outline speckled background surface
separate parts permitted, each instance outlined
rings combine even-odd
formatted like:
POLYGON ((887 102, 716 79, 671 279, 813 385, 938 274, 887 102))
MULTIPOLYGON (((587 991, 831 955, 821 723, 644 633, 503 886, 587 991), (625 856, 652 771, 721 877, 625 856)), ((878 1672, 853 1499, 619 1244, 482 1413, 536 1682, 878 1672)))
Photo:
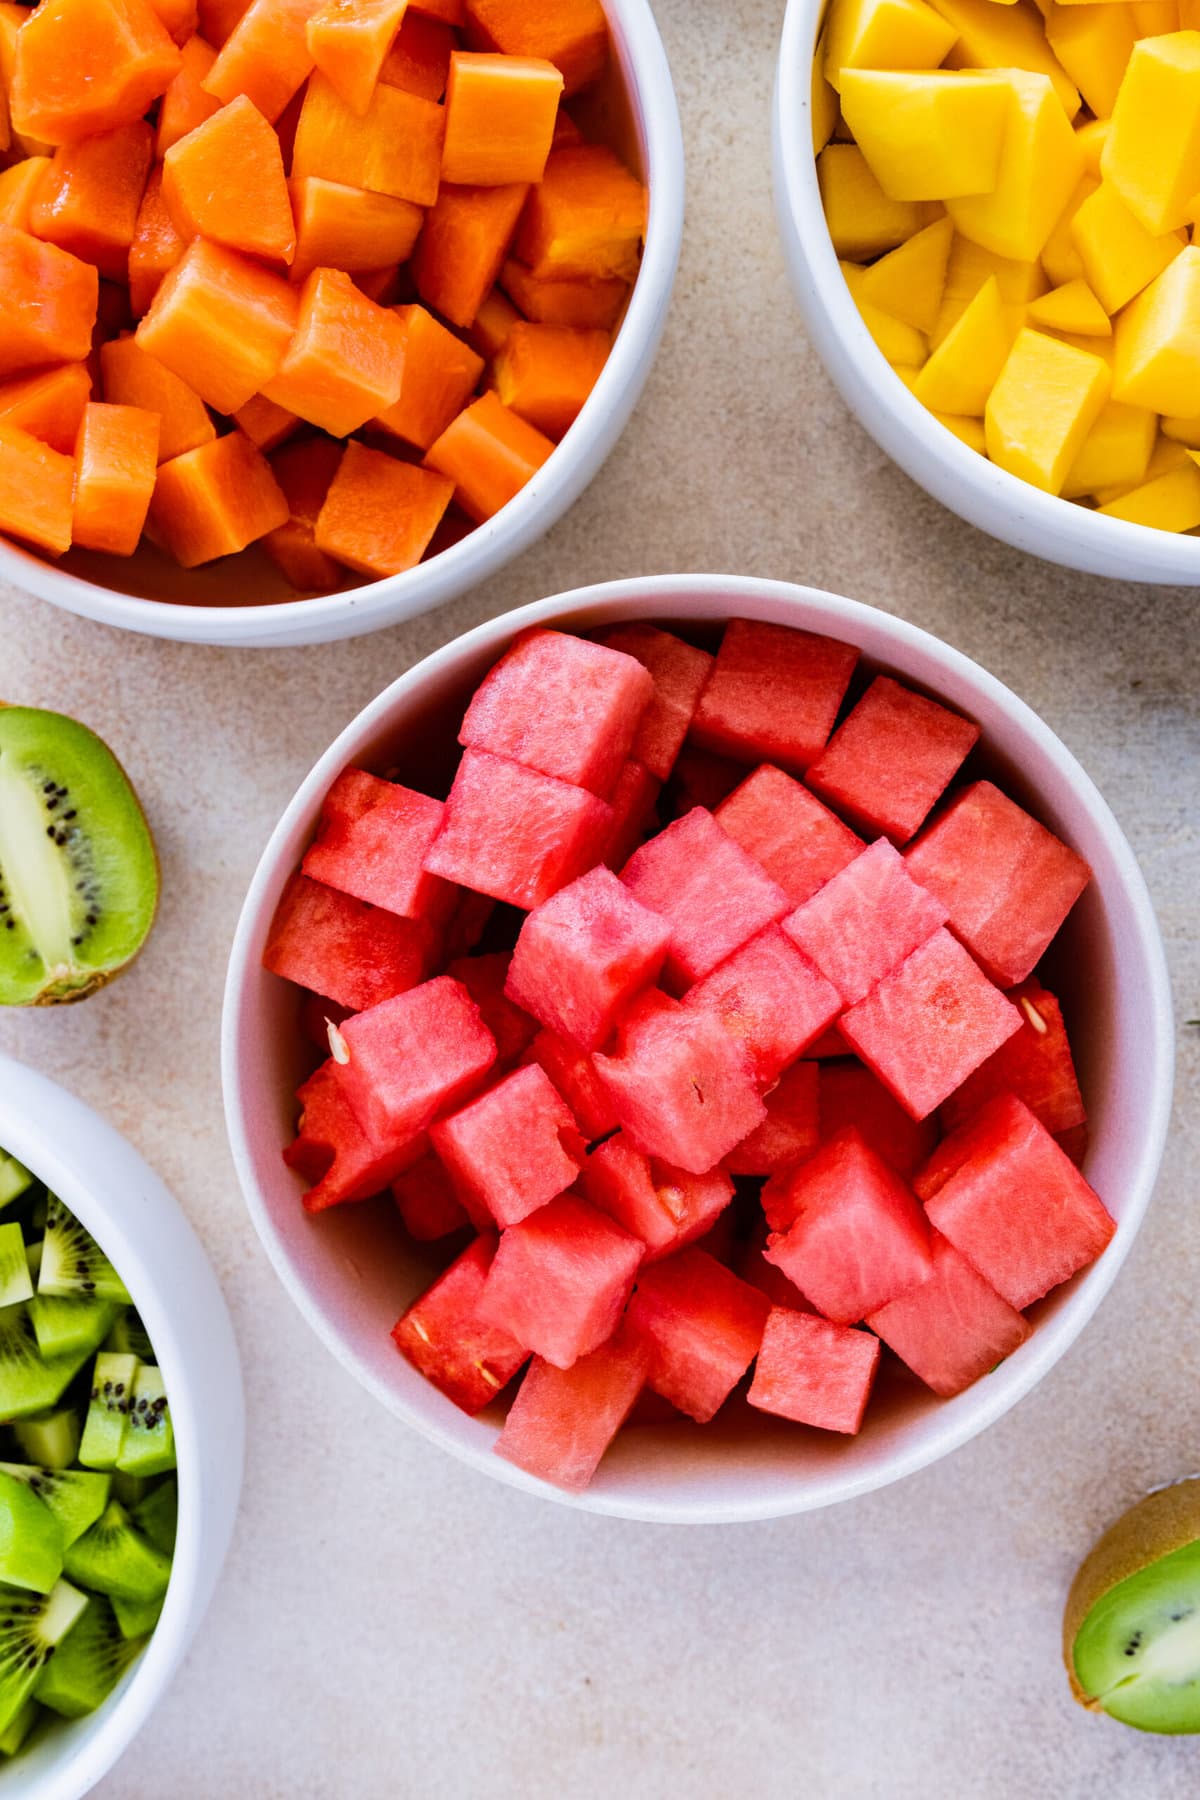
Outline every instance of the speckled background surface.
POLYGON ((99 1791, 115 1800, 563 1797, 863 1796, 863 1800, 1194 1795, 1200 1785, 1195 1744, 1145 1740, 1072 1707, 1058 1663, 1059 1610, 1070 1571, 1096 1532, 1148 1486, 1200 1466, 1200 1241, 1195 1170, 1200 1151, 1200 1032, 1184 1030, 1172 1139, 1158 1194, 1125 1272, 1082 1340, 1031 1397, 981 1439, 903 1485, 826 1514, 760 1526, 672 1531, 576 1515, 485 1482, 387 1419, 319 1346, 280 1289, 247 1222, 224 1139, 218 1076, 220 977, 243 891, 271 825, 316 754, 385 681, 465 627, 519 603, 590 580, 668 570, 735 570, 826 585, 899 613, 948 638, 1022 693, 1078 754, 1114 807, 1141 858, 1166 935, 1180 1021, 1200 1015, 1198 795, 1200 646, 1195 594, 1101 583, 1041 565, 983 538, 920 494, 851 422, 805 343, 785 283, 769 192, 768 106, 781 5, 774 0, 658 0, 684 116, 691 188, 684 257, 668 335, 636 418, 600 479, 551 536, 496 581, 437 614, 368 641, 282 653, 203 651, 113 633, 0 589, 0 686, 7 698, 74 711, 106 736, 137 778, 164 857, 165 905, 152 945, 134 973, 82 1009, 0 1019, 0 1046, 47 1070, 106 1112, 163 1172, 206 1242, 237 1318, 249 1390, 251 1441, 243 1515, 234 1551, 204 1633, 154 1722, 99 1791))

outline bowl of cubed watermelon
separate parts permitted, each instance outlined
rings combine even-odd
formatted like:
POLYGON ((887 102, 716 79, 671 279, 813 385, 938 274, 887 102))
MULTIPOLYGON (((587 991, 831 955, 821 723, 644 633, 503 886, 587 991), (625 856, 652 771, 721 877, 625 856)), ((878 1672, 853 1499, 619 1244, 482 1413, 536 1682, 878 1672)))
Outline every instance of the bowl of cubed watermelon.
POLYGON ((845 401, 884 450, 929 493, 972 523, 1018 548, 1096 575, 1193 586, 1200 571, 1200 467, 1200 356, 1187 323, 1200 288, 1200 251, 1189 244, 1190 199, 1200 181, 1200 153, 1179 107, 1200 69, 1200 50, 1171 21, 1134 25, 1105 7, 1077 14, 977 7, 972 0, 914 0, 898 10, 863 0, 790 0, 783 28, 774 102, 773 153, 777 213, 796 298, 810 336, 845 401))
POLYGON ((716 1522, 794 1513, 866 1492, 936 1460, 1002 1415, 1050 1369, 1094 1313, 1138 1230, 1161 1156, 1171 1093, 1173 1027, 1161 940, 1141 875, 1118 825, 1083 770, 1030 708, 964 656, 903 620, 828 593, 756 579, 686 575, 612 583, 553 598, 484 624, 407 673, 359 716, 308 775, 271 838, 244 906, 227 979, 223 1056, 228 1129, 251 1215, 284 1283, 321 1339, 388 1409, 476 1467, 526 1489, 640 1520, 716 1522))
POLYGON ((0 575, 78 614, 156 636, 227 645, 314 644, 393 625, 476 585, 533 542, 578 498, 617 441, 644 385, 664 326, 683 231, 683 145, 670 72, 648 0, 574 0, 551 9, 525 0, 298 6, 291 0, 183 6, 161 20, 131 0, 51 0, 0 14, 0 97, 16 128, 11 165, 0 172, 0 575))
POLYGON ((46 1800, 77 1800, 101 1780, 159 1705, 209 1606, 232 1536, 243 1475, 244 1405, 239 1361, 229 1315, 206 1255, 173 1196, 127 1141, 86 1105, 39 1073, 0 1055, 0 1406, 5 1422, 0 1458, 3 1568, 0 1572, 0 1792, 46 1800))

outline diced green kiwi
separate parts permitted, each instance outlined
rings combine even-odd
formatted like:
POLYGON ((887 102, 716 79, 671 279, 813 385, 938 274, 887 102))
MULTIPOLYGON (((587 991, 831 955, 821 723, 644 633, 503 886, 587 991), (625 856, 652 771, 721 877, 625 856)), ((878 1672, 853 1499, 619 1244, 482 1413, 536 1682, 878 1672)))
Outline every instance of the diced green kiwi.
POLYGON ((90 1604, 87 1597, 65 1581, 60 1581, 46 1597, 16 1592, 0 1592, 0 1732, 7 1732, 27 1703, 44 1668, 90 1604))
POLYGON ((122 1631, 109 1602, 101 1596, 91 1596, 86 1610, 41 1671, 33 1692, 40 1703, 67 1718, 77 1718, 93 1712, 103 1703, 143 1647, 142 1641, 130 1641, 122 1631))
POLYGON ((150 930, 157 906, 159 879, 154 844, 134 790, 108 747, 86 727, 62 715, 30 708, 6 707, 0 710, 0 1004, 46 1004, 83 999, 107 983, 138 954, 150 930))
POLYGON ((56 1196, 50 1196, 38 1282, 38 1295, 99 1300, 128 1304, 129 1295, 116 1270, 92 1237, 56 1196))
POLYGON ((115 1302, 85 1298, 65 1298, 38 1293, 29 1301, 29 1313, 42 1353, 49 1356, 77 1350, 92 1352, 107 1338, 119 1310, 115 1302))
POLYGON ((142 1361, 151 1362, 155 1360, 152 1344, 137 1309, 129 1305, 116 1319, 103 1346, 105 1350, 131 1354, 142 1361))
POLYGON ((0 1310, 0 1417, 11 1421, 37 1414, 55 1406, 72 1380, 87 1360, 87 1352, 76 1352, 52 1358, 42 1356, 26 1306, 18 1305, 0 1310))
POLYGON ((133 1510, 132 1517, 136 1526, 159 1550, 168 1555, 173 1553, 176 1538, 178 1505, 178 1486, 175 1477, 169 1477, 158 1484, 133 1510))
POLYGON ((104 1470, 115 1468, 122 1446, 127 1427, 134 1382, 139 1364, 136 1356, 102 1351, 95 1359, 89 1403, 78 1459, 85 1467, 104 1470))
POLYGON ((0 1583, 42 1594, 49 1593, 63 1574, 64 1533, 60 1521, 35 1493, 31 1485, 8 1474, 0 1473, 0 1583))
POLYGON ((118 1468, 112 1472, 112 1498, 117 1500, 130 1512, 148 1496, 153 1486, 153 1478, 129 1474, 118 1468))
POLYGON ((0 1150, 0 1208, 5 1208, 23 1195, 32 1186, 33 1176, 26 1168, 7 1152, 0 1150))
POLYGON ((52 1469, 66 1469, 76 1461, 81 1437, 82 1423, 78 1412, 73 1406, 64 1406, 57 1409, 33 1415, 27 1419, 14 1422, 12 1429, 20 1449, 30 1463, 52 1469))
POLYGON ((171 1559, 155 1548, 132 1524, 129 1515, 118 1502, 110 1502, 103 1515, 91 1529, 65 1550, 64 1567, 69 1578, 93 1590, 135 1602, 147 1602, 164 1594, 170 1578, 171 1559))
POLYGON ((20 1224, 14 1221, 0 1224, 0 1308, 29 1300, 33 1294, 33 1284, 26 1255, 24 1239, 20 1224))
POLYGON ((165 1602, 165 1594, 155 1600, 147 1602, 129 1602, 116 1595, 111 1598, 111 1606, 122 1636, 128 1639, 143 1639, 150 1635, 158 1624, 165 1602))
POLYGON ((176 1466, 175 1441, 169 1406, 161 1372, 154 1364, 141 1363, 137 1369, 128 1421, 117 1464, 118 1469, 129 1475, 150 1476, 166 1473, 176 1466))
POLYGON ((40 1501, 58 1520, 62 1530, 64 1548, 77 1540, 101 1517, 109 1501, 111 1478, 108 1474, 72 1469, 58 1469, 24 1464, 0 1463, 0 1473, 27 1484, 40 1501))
POLYGON ((43 1709, 31 1698, 21 1708, 0 1736, 0 1755, 7 1758, 15 1755, 28 1740, 35 1726, 43 1715, 43 1709))

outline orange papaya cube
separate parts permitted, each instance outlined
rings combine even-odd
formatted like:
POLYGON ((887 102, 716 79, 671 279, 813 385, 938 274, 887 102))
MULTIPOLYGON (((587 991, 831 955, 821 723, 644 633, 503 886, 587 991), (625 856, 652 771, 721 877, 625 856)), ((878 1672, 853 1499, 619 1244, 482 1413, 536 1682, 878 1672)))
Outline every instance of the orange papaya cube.
POLYGON ((482 357, 419 305, 407 305, 394 310, 404 329, 403 384, 396 402, 378 416, 375 423, 423 451, 428 449, 460 412, 476 388, 484 366, 482 357))
POLYGON ((619 278, 604 280, 557 280, 534 276, 528 268, 514 258, 505 262, 500 275, 500 284, 526 318, 538 323, 580 329, 611 330, 619 317, 629 291, 629 283, 619 278))
POLYGON ((445 109, 402 89, 380 83, 365 115, 359 116, 348 107, 324 75, 316 71, 309 82, 297 128, 291 171, 293 179, 315 176, 407 200, 419 206, 431 206, 438 197, 445 109))
POLYGON ((159 462, 169 461, 216 439, 216 428, 203 402, 189 385, 142 349, 132 334, 104 344, 100 349, 101 387, 106 402, 138 408, 157 414, 160 419, 159 462))
POLYGON ((75 462, 27 432, 0 419, 0 533, 20 539, 57 557, 65 552, 71 545, 75 462))
POLYGON ((351 442, 333 479, 315 527, 316 546, 356 571, 379 577, 401 573, 419 563, 453 497, 454 483, 441 475, 351 442))
POLYGON ((347 436, 393 404, 401 390, 405 357, 405 328, 399 317, 363 295, 344 271, 325 268, 314 270, 301 289, 296 332, 275 376, 263 386, 267 399, 338 438, 347 436))
POLYGON ((5 148, 11 147, 29 157, 49 154, 53 146, 16 130, 11 122, 9 98, 15 64, 17 33, 30 16, 28 7, 10 0, 0 0, 0 116, 4 120, 7 133, 5 148))
POLYGON ((466 34, 471 47, 510 55, 543 58, 557 65, 564 78, 566 94, 571 95, 601 76, 608 59, 608 28, 600 0, 466 0, 466 34))
POLYGON ((57 149, 30 210, 30 232, 96 266, 105 279, 115 282, 127 281, 130 250, 153 155, 153 134, 146 122, 139 120, 57 149))
POLYGON ((298 315, 298 296, 286 280, 226 247, 196 239, 163 281, 152 305, 138 327, 136 337, 142 348, 194 387, 200 398, 219 412, 232 415, 266 386, 277 372, 290 343, 298 315))
POLYGON ((307 40, 307 25, 324 0, 253 0, 218 51, 216 60, 202 82, 207 91, 224 104, 244 94, 268 121, 274 124, 312 71, 313 63, 307 40))
POLYGON ((378 304, 386 306, 398 303, 402 297, 402 290, 405 285, 404 274, 400 264, 389 264, 382 268, 353 272, 354 285, 363 293, 378 304))
POLYGON ((604 368, 610 349, 610 338, 605 331, 577 330, 522 321, 515 325, 493 365, 494 388, 504 404, 552 439, 560 439, 574 422, 604 368))
POLYGON ((75 449, 74 543, 88 549, 120 555, 132 555, 141 538, 156 483, 161 420, 156 413, 133 407, 91 402, 84 408, 75 449))
POLYGON ((182 66, 160 101, 154 154, 160 161, 172 146, 221 109, 221 102, 205 90, 202 84, 215 61, 216 51, 199 35, 191 37, 181 48, 182 66))
POLYGON ((465 409, 426 453, 424 465, 446 476, 455 484, 455 502, 477 523, 484 523, 512 499, 552 454, 555 446, 548 437, 503 405, 496 393, 488 392, 465 409))
POLYGON ((497 355, 506 341, 509 333, 521 316, 499 287, 494 287, 485 298, 477 313, 468 336, 469 344, 488 362, 497 355))
POLYGON ((314 64, 329 80, 344 102, 360 116, 368 110, 385 60, 400 27, 408 0, 326 0, 307 25, 307 42, 314 64))
POLYGON ((570 114, 560 108, 555 127, 553 142, 553 149, 582 144, 586 141, 582 131, 570 114))
POLYGON ((299 429, 300 421, 295 415, 262 395, 257 395, 234 415, 233 421, 259 449, 266 453, 280 446, 299 429))
POLYGON ((82 360, 90 353, 99 295, 99 276, 94 266, 15 227, 0 224, 0 377, 43 365, 82 360))
POLYGON ((152 169, 138 214, 133 238, 128 255, 128 274, 130 309, 135 318, 141 318, 149 309, 165 276, 180 262, 188 244, 177 230, 163 197, 163 172, 159 165, 152 169))
POLYGON ((380 72, 380 80, 434 102, 441 100, 447 85, 450 57, 455 45, 454 35, 449 25, 416 11, 410 5, 380 72))
POLYGON ((343 456, 343 447, 324 437, 289 444, 270 460, 273 471, 290 507, 289 520, 262 539, 262 547, 293 586, 301 591, 326 591, 339 585, 343 567, 315 544, 314 527, 343 456))
POLYGON ((9 104, 14 128, 56 145, 111 130, 140 118, 169 85, 181 67, 180 51, 146 0, 42 0, 18 31, 9 104))
POLYGON ((225 43, 249 8, 250 0, 198 0, 198 33, 211 46, 219 50, 225 43))
POLYGON ((197 32, 199 21, 198 0, 150 0, 151 7, 173 40, 181 49, 197 32))
POLYGON ((31 210, 44 176, 51 166, 51 159, 47 157, 29 157, 0 172, 0 224, 7 224, 28 232, 31 210))
POLYGON ((186 239, 197 236, 267 260, 290 263, 296 247, 296 234, 279 140, 271 126, 248 98, 239 95, 169 149, 163 161, 163 197, 177 230, 186 239))
POLYGON ((457 50, 451 56, 446 98, 446 127, 441 179, 457 185, 503 185, 516 182, 540 182, 550 151, 563 83, 560 71, 547 61, 457 50))
POLYGON ((537 276, 560 279, 620 279, 631 282, 636 276, 646 220, 646 195, 644 187, 606 146, 589 144, 555 150, 549 158, 543 182, 531 193, 515 246, 515 256, 537 276))
POLYGON ((352 272, 374 270, 407 261, 419 236, 424 217, 422 210, 406 200, 314 176, 292 181, 290 190, 297 237, 296 251, 290 271, 292 281, 303 281, 315 267, 337 268, 352 272))
POLYGON ((156 538, 182 567, 189 568, 238 552, 286 522, 290 509, 266 459, 243 433, 235 431, 159 466, 149 517, 156 538))
POLYGON ((73 454, 79 423, 90 397, 91 381, 86 364, 77 362, 0 383, 0 422, 21 429, 63 454, 73 454))
POLYGON ((441 188, 435 205, 428 212, 412 264, 417 293, 427 305, 461 328, 470 327, 499 273, 529 191, 525 183, 499 187, 457 187, 447 184, 441 188))
POLYGON ((410 0, 411 11, 442 22, 454 28, 465 24, 466 14, 465 0, 410 0))

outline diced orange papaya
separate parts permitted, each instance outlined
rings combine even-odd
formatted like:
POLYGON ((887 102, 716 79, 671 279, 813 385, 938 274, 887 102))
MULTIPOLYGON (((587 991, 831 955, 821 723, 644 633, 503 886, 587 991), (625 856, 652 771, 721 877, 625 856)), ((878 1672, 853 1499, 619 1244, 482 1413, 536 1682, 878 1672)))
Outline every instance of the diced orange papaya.
POLYGON ((42 365, 82 360, 89 354, 98 305, 99 276, 94 266, 13 226, 0 225, 0 377, 42 365))
POLYGON ((13 127, 56 145, 110 130, 140 118, 169 85, 183 64, 178 48, 146 0, 41 0, 17 34, 10 104, 13 127))
POLYGON ((544 58, 555 64, 564 76, 566 94, 573 94, 602 75, 608 58, 608 33, 605 15, 599 0, 467 0, 467 38, 473 47, 512 55, 544 58))
POLYGON ((547 61, 457 50, 452 54, 446 96, 446 127, 441 179, 457 185, 503 185, 516 182, 540 182, 550 151, 563 83, 560 71, 547 61))
POLYGON ((199 20, 198 0, 150 0, 151 7, 169 34, 180 48, 193 37, 198 28, 199 20))
POLYGON ((515 246, 515 254, 535 276, 558 279, 635 279, 638 270, 640 246, 646 223, 646 190, 607 146, 591 144, 553 151, 542 183, 531 193, 515 246))
POLYGON ((455 42, 450 26, 416 11, 410 6, 406 11, 398 33, 380 71, 380 80, 435 102, 442 98, 447 85, 450 58, 455 42))
POLYGON ((302 281, 316 267, 338 268, 351 272, 371 270, 407 261, 417 240, 425 216, 420 208, 405 200, 312 176, 291 182, 291 200, 298 239, 290 273, 293 281, 302 281))
POLYGON ((132 555, 139 544, 155 489, 161 420, 156 413, 130 406, 89 402, 82 415, 75 450, 76 466, 73 541, 84 548, 120 555, 132 555))
POLYGON ((155 147, 155 155, 160 161, 172 146, 220 110, 221 102, 205 90, 202 84, 215 60, 216 52, 202 37, 195 35, 181 47, 182 67, 160 101, 155 147))
POLYGON ((395 313, 404 330, 403 384, 396 402, 377 417, 375 423, 421 450, 427 450, 460 412, 476 388, 484 367, 482 357, 419 305, 398 306, 395 313))
POLYGON ((16 129, 11 120, 9 99, 15 65, 17 33, 30 16, 28 7, 13 0, 0 0, 0 111, 7 122, 8 137, 6 146, 27 157, 48 155, 54 146, 16 129))
POLYGON ((232 417, 234 424, 247 435, 257 448, 267 453, 282 445, 299 429, 301 422, 295 415, 262 395, 256 395, 232 417))
POLYGON ((7 84, 0 82, 0 154, 9 152, 12 142, 12 133, 8 102, 7 84))
POLYGON ((503 264, 529 190, 523 183, 502 187, 456 187, 446 184, 426 218, 413 260, 413 272, 419 298, 454 324, 464 328, 471 325, 503 264))
POLYGON ((219 51, 249 8, 250 0, 198 0, 198 31, 205 41, 219 51))
POLYGON ((191 568, 240 551, 285 523, 289 515, 288 503, 264 456, 243 433, 236 431, 160 465, 149 517, 156 538, 183 568, 191 568))
POLYGON ((454 494, 452 480, 351 441, 335 475, 315 527, 315 545, 340 562, 363 573, 381 577, 400 573, 419 564, 454 494))
POLYGON ((553 149, 580 145, 586 141, 581 129, 571 116, 561 106, 556 121, 553 142, 553 149))
POLYGON ((409 0, 412 11, 445 23, 455 28, 464 24, 466 16, 465 0, 409 0))
POLYGON ((360 291, 380 305, 386 306, 398 304, 403 298, 402 290, 406 287, 405 272, 399 263, 386 265, 378 269, 353 272, 354 284, 360 291))
POLYGON ((492 367, 496 391, 504 404, 552 439, 560 439, 575 421, 605 366, 611 345, 607 331, 578 330, 522 321, 515 325, 492 367))
POLYGON ((71 542, 74 475, 74 461, 20 428, 0 420, 0 532, 22 540, 56 557, 66 552, 71 542))
POLYGON ((385 60, 400 27, 408 0, 326 0, 307 27, 308 46, 315 65, 330 81, 343 101, 360 116, 368 110, 385 60))
POLYGON ((307 24, 325 0, 253 0, 221 48, 204 82, 205 89, 225 104, 242 94, 249 98, 268 121, 274 124, 312 71, 313 63, 307 40, 307 24))
POLYGON ((52 164, 49 157, 31 157, 16 163, 0 172, 0 224, 7 224, 28 232, 31 211, 43 178, 52 164))
POLYGON ((228 248, 197 239, 165 278, 152 305, 138 327, 137 338, 143 348, 191 385, 204 401, 218 411, 233 415, 268 384, 277 372, 293 336, 298 314, 298 296, 287 281, 228 248))
POLYGON ((405 327, 396 314, 377 305, 358 290, 345 272, 324 268, 313 271, 302 288, 296 332, 277 372, 262 388, 269 400, 335 436, 347 436, 393 404, 401 391, 405 359, 405 327))
POLYGON ((160 462, 169 461, 216 439, 216 428, 203 402, 188 384, 143 350, 132 334, 103 344, 100 351, 101 382, 104 398, 114 404, 137 407, 158 414, 161 424, 158 452, 160 462))
POLYGON ((462 411, 426 454, 424 463, 454 482, 456 503, 478 524, 492 517, 522 489, 554 451, 554 443, 541 432, 507 408, 495 393, 489 391, 462 411))
POLYGON ((342 446, 323 436, 289 444, 270 459, 272 470, 289 503, 290 516, 287 522, 262 538, 262 547, 293 586, 301 591, 327 591, 338 586, 343 567, 315 545, 314 527, 343 454, 342 446))
POLYGON ((521 314, 497 286, 486 297, 477 313, 469 334, 469 343, 485 360, 490 361, 502 348, 514 324, 518 322, 521 314))
POLYGON ((56 150, 50 168, 41 183, 30 211, 30 232, 96 266, 107 281, 127 282, 129 254, 153 156, 153 132, 144 121, 138 120, 56 150))
POLYGON ((138 214, 132 243, 128 255, 129 297, 133 317, 140 318, 148 311, 164 278, 180 262, 188 243, 177 230, 163 197, 163 172, 159 165, 152 169, 138 214))
POLYGON ((296 234, 279 141, 271 126, 248 98, 239 95, 168 150, 163 163, 163 197, 177 230, 186 239, 196 235, 270 261, 290 262, 296 249, 296 234))
POLYGON ((296 133, 291 173, 294 180, 314 176, 398 197, 420 206, 430 206, 438 197, 445 109, 400 88, 380 83, 364 116, 356 115, 343 101, 326 77, 317 71, 309 82, 296 133))
POLYGON ((92 386, 86 363, 73 362, 23 377, 17 377, 0 385, 0 422, 23 430, 63 454, 73 454, 79 423, 89 399, 92 386))
POLYGON ((604 280, 558 280, 534 276, 528 268, 514 258, 505 262, 500 275, 500 284, 526 318, 538 323, 582 329, 611 330, 616 323, 629 291, 629 283, 619 278, 604 280))

